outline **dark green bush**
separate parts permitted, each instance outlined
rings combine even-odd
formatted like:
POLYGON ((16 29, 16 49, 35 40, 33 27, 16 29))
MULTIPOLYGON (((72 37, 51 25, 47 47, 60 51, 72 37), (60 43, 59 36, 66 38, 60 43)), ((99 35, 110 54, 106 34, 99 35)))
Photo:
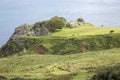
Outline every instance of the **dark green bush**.
POLYGON ((120 64, 118 65, 107 68, 101 69, 98 71, 97 70, 97 74, 92 77, 91 80, 120 80, 120 64))
POLYGON ((57 29, 62 29, 60 28, 66 27, 66 19, 62 17, 54 16, 56 17, 54 17, 47 21, 46 25, 44 26, 48 29, 52 32, 53 32, 57 29))
POLYGON ((85 22, 83 18, 78 18, 77 21, 80 22, 85 22))

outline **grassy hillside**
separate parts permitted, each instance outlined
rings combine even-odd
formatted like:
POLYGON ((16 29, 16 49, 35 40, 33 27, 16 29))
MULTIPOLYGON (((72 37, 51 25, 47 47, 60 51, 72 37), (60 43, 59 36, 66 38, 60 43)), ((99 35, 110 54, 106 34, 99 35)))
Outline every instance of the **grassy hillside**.
MULTIPOLYGON (((16 77, 28 79, 28 78, 34 80, 38 79, 39 80, 86 80, 90 78, 95 74, 97 70, 103 67, 107 67, 116 65, 116 64, 120 63, 120 50, 119 48, 115 48, 115 49, 104 50, 100 51, 86 52, 81 54, 77 53, 79 54, 63 55, 65 56, 59 55, 41 55, 35 54, 19 56, 16 56, 4 58, 0 58, 0 75, 3 75, 9 77, 7 78, 12 78, 16 77)), ((33 53, 31 52, 24 52, 24 54, 33 53)))
POLYGON ((67 37, 72 37, 70 36, 75 37, 76 36, 77 37, 89 35, 100 35, 109 34, 111 30, 115 31, 112 33, 120 33, 120 27, 98 27, 86 25, 87 26, 82 26, 70 29, 71 28, 63 29, 50 35, 53 36, 60 36, 64 37, 62 36, 67 37))
POLYGON ((110 70, 112 66, 119 65, 120 61, 120 57, 119 59, 120 53, 120 28, 116 27, 115 28, 99 27, 84 25, 76 28, 67 28, 56 30, 56 32, 46 36, 30 36, 26 37, 24 36, 20 36, 17 40, 18 43, 24 43, 21 46, 16 44, 16 42, 11 40, 3 47, 1 53, 0 51, 0 56, 4 56, 13 55, 5 58, 0 58, 0 75, 6 76, 8 79, 13 78, 20 78, 30 80, 81 80, 85 80, 90 79, 94 80, 99 78, 94 78, 97 72, 97 77, 101 77, 102 74, 102 76, 107 73, 105 72, 113 73, 110 76, 115 74, 115 77, 118 76, 116 72, 117 70, 116 71, 117 67, 113 72, 106 71, 100 72, 101 74, 98 73, 102 68, 110 67, 110 70), (44 54, 45 55, 40 55, 40 54, 44 54), (53 54, 55 55, 50 55, 53 54), (58 55, 61 54, 63 55, 58 55))
POLYGON ((90 51, 103 50, 107 49, 116 48, 120 47, 120 28, 118 27, 98 27, 86 25, 82 26, 74 28, 65 28, 57 30, 53 33, 49 35, 45 36, 20 36, 17 40, 16 38, 16 42, 12 40, 8 41, 8 43, 4 46, 3 47, 0 53, 0 56, 7 56, 12 55, 16 53, 18 54, 20 52, 26 50, 34 51, 36 54, 36 52, 42 54, 67 54, 83 52, 90 51), (23 45, 19 45, 16 43, 19 43, 23 45), (112 32, 112 33, 109 32, 113 31, 112 32), (40 50, 42 49, 43 51, 40 50))

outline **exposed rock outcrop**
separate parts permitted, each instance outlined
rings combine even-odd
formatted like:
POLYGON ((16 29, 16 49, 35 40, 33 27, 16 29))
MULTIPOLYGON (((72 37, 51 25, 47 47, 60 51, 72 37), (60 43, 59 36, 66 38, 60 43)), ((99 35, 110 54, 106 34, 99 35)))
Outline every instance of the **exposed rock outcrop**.
POLYGON ((15 40, 15 39, 20 37, 21 36, 27 36, 34 35, 34 33, 32 29, 31 30, 32 26, 33 25, 24 24, 15 29, 15 31, 11 37, 11 39, 15 40))
POLYGON ((73 28, 84 25, 86 23, 84 22, 79 22, 75 21, 71 21, 67 23, 67 27, 72 28, 73 28))
POLYGON ((42 36, 47 35, 51 33, 46 27, 42 26, 43 27, 36 27, 34 30, 34 35, 37 36, 42 36))
POLYGON ((14 33, 12 35, 10 39, 13 39, 11 40, 16 41, 18 38, 28 36, 42 36, 47 35, 51 33, 47 28, 43 26, 39 27, 39 26, 34 28, 33 30, 34 25, 22 24, 24 25, 21 25, 17 28, 16 28, 14 33))

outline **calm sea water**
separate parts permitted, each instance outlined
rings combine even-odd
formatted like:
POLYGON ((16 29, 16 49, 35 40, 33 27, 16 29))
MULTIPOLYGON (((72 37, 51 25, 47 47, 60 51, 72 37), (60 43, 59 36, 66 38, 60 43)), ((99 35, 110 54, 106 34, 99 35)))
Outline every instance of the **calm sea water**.
POLYGON ((6 43, 6 42, 12 34, 13 33, 15 28, 20 25, 24 23, 28 23, 31 24, 37 21, 40 21, 45 20, 57 15, 57 16, 61 16, 65 17, 68 21, 71 20, 75 20, 80 17, 84 18, 86 21, 92 23, 96 25, 116 26, 120 26, 120 0, 1 0, 0 3, 0 45, 2 45, 6 43))

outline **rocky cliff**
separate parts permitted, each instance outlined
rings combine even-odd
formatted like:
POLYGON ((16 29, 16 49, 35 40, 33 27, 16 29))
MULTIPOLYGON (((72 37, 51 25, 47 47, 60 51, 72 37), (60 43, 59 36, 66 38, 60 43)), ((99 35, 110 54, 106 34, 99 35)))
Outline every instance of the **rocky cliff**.
POLYGON ((17 53, 24 50, 29 49, 30 44, 33 44, 34 42, 34 40, 29 41, 25 39, 25 37, 30 36, 44 36, 52 33, 55 32, 56 29, 60 29, 64 27, 72 28, 77 27, 81 25, 84 25, 85 23, 75 21, 69 22, 67 23, 65 18, 61 17, 58 17, 56 16, 54 17, 49 20, 39 22, 35 22, 37 23, 31 25, 27 24, 23 24, 16 28, 15 31, 5 45, 0 48, 0 56, 4 56, 11 55, 15 53, 17 53))
POLYGON ((21 36, 27 36, 34 35, 34 31, 32 30, 31 30, 33 26, 33 25, 24 24, 22 25, 21 25, 14 30, 16 31, 12 34, 11 39, 13 39, 15 42, 16 38, 19 38, 21 36))
POLYGON ((12 36, 9 38, 15 41, 17 38, 20 38, 20 37, 25 37, 25 36, 44 36, 44 35, 47 35, 51 33, 45 26, 40 26, 40 27, 39 26, 38 27, 36 27, 34 25, 24 24, 21 25, 15 29, 15 32, 13 33, 12 36), (35 27, 35 28, 34 27, 35 27), (34 28, 34 29, 33 28, 34 28))

